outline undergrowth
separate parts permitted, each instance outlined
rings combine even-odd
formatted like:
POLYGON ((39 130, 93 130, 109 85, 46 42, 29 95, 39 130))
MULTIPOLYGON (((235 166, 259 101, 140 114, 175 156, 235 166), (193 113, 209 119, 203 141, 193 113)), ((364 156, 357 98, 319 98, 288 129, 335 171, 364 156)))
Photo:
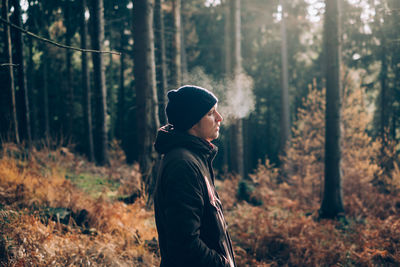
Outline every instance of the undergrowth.
POLYGON ((24 150, 12 144, 3 144, 3 154, 0 160, 0 221, 0 254, 2 266, 156 266, 159 262, 153 212, 145 208, 146 200, 141 193, 141 178, 137 166, 126 166, 119 158, 112 158, 109 168, 98 167, 71 153, 64 146, 54 150, 43 149, 39 151, 33 150, 28 157, 20 157, 24 150), (93 180, 82 183, 71 178, 72 174, 76 177, 91 177, 96 182, 105 185, 93 189, 93 180), (116 199, 135 193, 138 197, 133 204, 126 204, 116 199))

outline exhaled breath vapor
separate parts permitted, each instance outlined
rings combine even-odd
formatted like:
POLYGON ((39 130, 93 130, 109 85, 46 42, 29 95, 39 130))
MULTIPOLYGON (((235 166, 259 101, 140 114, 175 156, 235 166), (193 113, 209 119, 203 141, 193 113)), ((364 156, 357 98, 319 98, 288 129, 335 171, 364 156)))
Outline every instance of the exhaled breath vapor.
POLYGON ((203 87, 213 92, 219 98, 218 109, 219 111, 224 118, 224 124, 226 125, 237 119, 242 119, 249 115, 255 109, 255 103, 253 91, 253 79, 245 73, 241 73, 233 78, 226 78, 219 80, 214 79, 205 73, 203 69, 198 66, 185 76, 183 80, 183 84, 191 84, 203 87))

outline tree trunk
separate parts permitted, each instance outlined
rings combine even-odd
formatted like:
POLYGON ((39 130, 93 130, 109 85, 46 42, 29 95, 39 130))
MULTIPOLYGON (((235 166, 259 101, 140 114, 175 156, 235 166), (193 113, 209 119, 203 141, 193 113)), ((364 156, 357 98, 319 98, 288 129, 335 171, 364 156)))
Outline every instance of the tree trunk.
MULTIPOLYGON (((224 35, 224 49, 225 53, 224 64, 225 75, 227 79, 231 78, 231 71, 232 67, 231 60, 231 41, 232 43, 231 36, 231 26, 232 28, 231 21, 230 0, 225 0, 224 3, 225 14, 224 35)), ((230 151, 230 143, 231 139, 230 132, 228 129, 226 136, 228 136, 222 140, 224 140, 224 146, 223 163, 224 167, 228 169, 229 166, 232 166, 230 157, 232 154, 230 151)))
POLYGON ((231 18, 231 7, 230 0, 225 0, 225 15, 224 36, 224 48, 225 54, 225 75, 229 77, 231 76, 232 65, 231 60, 231 42, 232 44, 231 35, 232 31, 231 29, 232 25, 231 18))
MULTIPOLYGON (((18 120, 19 122, 20 130, 19 132, 23 137, 26 141, 28 147, 32 146, 31 145, 31 126, 29 104, 29 97, 27 88, 25 67, 24 60, 24 48, 22 32, 20 31, 16 31, 15 50, 16 48, 16 64, 18 64, 18 91, 16 95, 17 97, 17 103, 20 107, 21 113, 18 120)), ((21 9, 20 4, 18 0, 13 0, 14 12, 16 21, 15 22, 16 26, 22 27, 22 20, 21 9)))
MULTIPOLYGON (((124 127, 125 105, 125 88, 124 84, 125 80, 124 74, 125 68, 125 53, 122 53, 120 57, 120 84, 118 92, 118 101, 117 114, 116 129, 115 134, 116 132, 116 137, 120 140, 122 140, 124 135, 124 127)), ((125 43, 125 38, 124 33, 121 33, 121 37, 120 50, 123 51, 124 49, 123 50, 125 43)))
MULTIPOLYGON (((396 97, 397 105, 393 105, 392 116, 392 138, 398 142, 397 135, 397 129, 399 120, 400 106, 400 47, 399 42, 393 42, 394 46, 395 46, 393 56, 393 67, 395 71, 394 84, 394 89, 393 93, 396 97)), ((400 21, 400 6, 400 2, 397 0, 392 0, 392 6, 393 6, 392 10, 397 10, 397 12, 392 12, 393 20, 392 18, 392 23, 394 31, 394 37, 396 40, 400 40, 400 30, 398 26, 398 22, 400 21)))
POLYGON ((231 34, 232 37, 231 42, 231 74, 235 77, 242 73, 243 69, 242 67, 241 44, 241 12, 240 10, 241 0, 231 0, 231 25, 232 23, 231 29, 232 33, 231 34))
POLYGON ((165 112, 166 105, 167 101, 166 96, 166 92, 168 84, 167 77, 166 54, 164 32, 164 20, 162 8, 162 0, 155 0, 154 16, 155 28, 155 33, 156 55, 156 65, 158 81, 158 89, 159 113, 160 123, 163 125, 167 123, 167 118, 165 112))
POLYGON ((29 50, 28 51, 28 59, 27 70, 30 75, 27 78, 27 86, 29 94, 30 103, 31 119, 32 131, 31 136, 32 134, 32 140, 33 140, 37 139, 39 134, 38 129, 39 129, 38 125, 37 96, 37 92, 34 88, 34 73, 33 52, 33 43, 32 38, 29 38, 28 43, 29 50))
MULTIPOLYGON (((234 86, 238 87, 234 90, 240 90, 240 83, 239 76, 242 72, 241 42, 241 25, 240 0, 231 0, 230 4, 231 26, 231 53, 230 57, 231 67, 230 75, 234 81, 234 86)), ((231 134, 231 169, 242 177, 246 176, 245 175, 244 161, 243 126, 242 118, 238 118, 233 121, 230 132, 231 134)))
MULTIPOLYGON (((109 125, 108 132, 108 136, 111 141, 115 138, 115 131, 114 133, 115 128, 114 103, 113 84, 115 82, 116 78, 114 74, 115 74, 113 68, 113 59, 112 61, 113 54, 109 53, 111 54, 108 54, 109 60, 109 62, 106 68, 106 72, 105 74, 107 78, 106 88, 107 102, 106 101, 107 109, 109 114, 108 125, 109 125)), ((108 40, 109 44, 108 43, 110 51, 111 50, 113 38, 109 38, 108 40)))
MULTIPOLYGON (((82 52, 81 56, 82 78, 83 100, 84 124, 85 132, 84 130, 85 139, 85 152, 89 160, 90 161, 94 161, 94 153, 93 136, 92 123, 91 100, 91 96, 89 72, 88 61, 88 57, 86 52, 82 52)), ((81 48, 86 50, 87 46, 87 24, 85 16, 86 8, 87 5, 86 0, 82 0, 81 5, 81 12, 80 16, 81 22, 81 48)))
POLYGON ((325 158, 325 176, 324 193, 320 211, 320 218, 335 218, 344 216, 344 212, 342 198, 342 192, 341 177, 342 173, 341 166, 341 150, 340 146, 341 140, 341 92, 342 87, 340 74, 341 66, 341 40, 340 17, 340 0, 326 0, 326 7, 324 29, 324 38, 326 82, 326 119, 325 158))
POLYGON ((180 25, 181 23, 180 30, 180 34, 181 50, 180 48, 181 56, 180 54, 181 60, 181 80, 182 82, 187 80, 188 76, 187 56, 186 52, 185 39, 185 34, 184 27, 185 23, 183 15, 185 4, 185 2, 181 2, 180 13, 179 11, 180 19, 180 25))
POLYGON ((43 95, 43 99, 44 127, 44 136, 46 141, 49 141, 50 135, 50 124, 49 107, 48 86, 48 79, 49 75, 48 68, 49 61, 48 52, 48 46, 44 44, 43 54, 43 58, 42 62, 43 66, 43 92, 42 97, 43 95))
MULTIPOLYGON (((72 50, 66 48, 65 52, 66 60, 66 88, 65 92, 66 98, 65 105, 66 116, 66 120, 64 124, 64 133, 67 138, 72 138, 73 118, 73 100, 74 96, 72 82, 72 50)), ((66 0, 64 4, 64 20, 66 27, 66 31, 65 38, 67 46, 71 46, 72 31, 71 24, 71 4, 70 0, 66 0)))
MULTIPOLYGON (((381 146, 380 151, 381 155, 381 159, 386 159, 386 149, 388 145, 388 139, 389 139, 391 108, 393 108, 393 100, 390 94, 390 80, 389 82, 390 63, 391 59, 389 53, 392 49, 390 46, 390 31, 388 31, 388 25, 390 28, 390 17, 384 12, 379 12, 379 10, 383 9, 387 3, 379 3, 374 6, 375 10, 374 25, 377 30, 375 33, 380 43, 377 53, 377 59, 381 62, 381 67, 378 79, 379 79, 380 87, 379 97, 377 102, 378 110, 378 120, 379 124, 377 133, 381 140, 381 146)), ((385 174, 389 174, 392 168, 392 161, 385 160, 381 160, 380 164, 385 174)))
POLYGON ((281 69, 282 73, 281 76, 282 87, 281 96, 281 110, 280 127, 281 131, 280 136, 280 155, 282 156, 286 154, 286 151, 290 141, 290 115, 289 98, 288 65, 288 53, 287 44, 286 21, 286 11, 285 0, 280 0, 280 4, 282 9, 282 15, 280 28, 281 34, 281 69))
MULTIPOLYGON (((94 90, 96 96, 95 111, 95 129, 96 133, 95 146, 97 150, 95 154, 96 162, 100 165, 108 164, 109 161, 108 156, 108 152, 107 145, 108 147, 107 127, 106 120, 107 116, 106 93, 105 71, 104 66, 103 57, 101 53, 93 53, 92 58, 93 62, 94 90)), ((104 10, 103 5, 103 0, 91 0, 91 14, 93 30, 91 35, 92 39, 92 48, 95 50, 103 50, 104 34, 104 23, 103 14, 104 10)))
POLYGON ((153 15, 154 1, 144 0, 135 0, 133 9, 134 13, 133 15, 134 57, 134 71, 136 95, 136 116, 139 151, 139 163, 144 178, 148 193, 152 194, 155 178, 153 170, 157 157, 153 145, 158 127, 159 127, 155 70, 154 40, 153 25, 153 15))
MULTIPOLYGON (((14 81, 13 58, 12 60, 12 46, 10 30, 10 26, 6 25, 4 31, 5 35, 5 52, 7 60, 10 65, 8 69, 9 73, 9 80, 11 100, 11 105, 12 123, 13 135, 14 141, 18 144, 20 143, 19 134, 17 115, 16 104, 14 81)), ((2 0, 2 17, 8 21, 9 21, 8 12, 8 0, 2 0)))
MULTIPOLYGON (((273 152, 271 139, 272 133, 271 135, 272 129, 272 120, 271 109, 272 104, 270 99, 268 97, 266 100, 266 143, 266 153, 268 158, 271 159, 273 154, 275 154, 273 152)), ((268 93, 271 90, 267 90, 268 93)))
POLYGON ((172 46, 172 63, 171 70, 172 78, 171 80, 172 86, 177 87, 181 86, 182 79, 181 68, 182 70, 181 61, 181 14, 180 16, 181 10, 181 0, 172 0, 173 10, 174 30, 172 46))
POLYGON ((381 69, 380 71, 379 78, 381 87, 380 98, 380 137, 382 138, 383 146, 384 148, 386 145, 386 131, 389 125, 389 121, 388 114, 389 116, 388 107, 388 99, 387 95, 388 91, 387 77, 388 71, 388 65, 386 43, 386 39, 383 32, 380 41, 381 41, 380 52, 381 69))

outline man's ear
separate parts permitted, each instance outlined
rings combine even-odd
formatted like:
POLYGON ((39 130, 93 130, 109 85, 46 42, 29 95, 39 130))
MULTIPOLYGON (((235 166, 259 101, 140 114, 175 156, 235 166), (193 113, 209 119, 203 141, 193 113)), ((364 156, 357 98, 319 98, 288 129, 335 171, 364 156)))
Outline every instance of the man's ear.
POLYGON ((193 127, 188 130, 187 129, 187 133, 189 133, 189 134, 197 136, 196 134, 197 132, 197 130, 196 130, 198 126, 198 123, 196 123, 196 124, 192 126, 193 127))

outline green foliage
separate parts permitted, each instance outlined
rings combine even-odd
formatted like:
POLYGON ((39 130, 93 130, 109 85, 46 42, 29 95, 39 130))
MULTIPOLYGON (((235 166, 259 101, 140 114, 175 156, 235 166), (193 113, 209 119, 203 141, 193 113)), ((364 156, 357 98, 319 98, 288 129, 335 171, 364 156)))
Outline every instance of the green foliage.
POLYGON ((117 180, 107 179, 106 177, 102 177, 95 174, 89 173, 78 173, 80 174, 72 173, 66 173, 65 178, 71 181, 75 185, 91 196, 94 197, 98 197, 105 192, 107 196, 111 197, 115 196, 118 189, 121 184, 117 180))

